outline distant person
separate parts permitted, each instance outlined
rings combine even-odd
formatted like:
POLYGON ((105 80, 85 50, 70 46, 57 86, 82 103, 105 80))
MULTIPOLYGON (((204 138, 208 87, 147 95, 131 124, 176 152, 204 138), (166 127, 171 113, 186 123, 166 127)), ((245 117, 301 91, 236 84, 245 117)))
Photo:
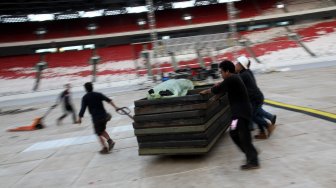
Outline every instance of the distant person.
POLYGON ((219 66, 221 72, 222 78, 225 80, 214 86, 210 89, 200 92, 200 94, 206 94, 211 93, 216 94, 226 94, 227 92, 232 115, 232 122, 230 128, 230 135, 235 144, 245 153, 246 157, 246 164, 241 166, 241 170, 246 170, 255 169, 259 168, 258 154, 255 148, 252 143, 251 134, 249 130, 249 123, 250 125, 252 115, 251 106, 246 88, 243 82, 239 76, 235 74, 235 68, 234 64, 230 61, 224 60, 219 66))
POLYGON ((253 116, 252 117, 253 121, 257 124, 259 129, 259 133, 254 137, 257 139, 266 139, 271 135, 275 128, 276 116, 269 113, 265 111, 262 107, 264 103, 264 96, 263 94, 257 85, 255 78, 251 70, 249 69, 250 65, 250 61, 247 57, 243 56, 241 56, 237 59, 237 63, 235 66, 236 71, 240 76, 242 79, 247 89, 249 97, 252 107, 253 116), (271 123, 269 123, 264 119, 268 119, 271 123), (267 134, 266 132, 267 129, 267 134))
POLYGON ((111 139, 109 135, 106 131, 106 126, 107 122, 111 119, 111 115, 105 111, 105 109, 103 105, 103 101, 105 101, 112 105, 116 110, 118 109, 112 101, 112 100, 107 97, 101 93, 95 92, 93 90, 93 86, 91 82, 88 82, 84 84, 85 89, 87 93, 83 96, 81 105, 81 109, 79 115, 79 123, 81 123, 87 106, 91 115, 94 128, 95 132, 99 138, 101 144, 103 148, 100 152, 102 154, 108 154, 110 150, 112 150, 115 144, 115 142, 111 139))
POLYGON ((64 113, 62 116, 57 119, 57 125, 60 125, 62 120, 70 113, 72 114, 73 123, 75 124, 78 123, 76 114, 75 109, 73 106, 71 99, 71 91, 70 93, 71 86, 70 84, 66 84, 64 85, 65 89, 60 95, 58 99, 58 104, 61 103, 63 107, 64 113))

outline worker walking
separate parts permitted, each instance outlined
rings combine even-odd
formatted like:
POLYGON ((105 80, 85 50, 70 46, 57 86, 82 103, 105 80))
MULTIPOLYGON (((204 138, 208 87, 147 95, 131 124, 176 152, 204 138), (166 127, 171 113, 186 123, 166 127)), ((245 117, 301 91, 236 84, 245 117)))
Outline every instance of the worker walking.
POLYGON ((200 94, 206 94, 211 93, 216 94, 226 94, 227 92, 232 115, 232 122, 230 128, 230 135, 234 143, 245 153, 246 157, 246 164, 242 165, 240 169, 245 170, 255 169, 259 168, 258 154, 256 150, 252 143, 251 134, 249 130, 249 125, 251 121, 252 113, 251 106, 246 88, 243 82, 239 76, 235 74, 235 66, 231 61, 225 60, 219 64, 222 77, 225 80, 214 86, 210 89, 200 92, 200 94))
POLYGON ((257 139, 266 139, 271 135, 275 128, 276 116, 271 114, 267 112, 262 108, 264 101, 264 96, 263 94, 257 85, 256 80, 251 70, 249 69, 250 65, 250 61, 247 57, 243 56, 239 56, 241 57, 237 58, 237 62, 235 66, 236 71, 239 75, 244 83, 247 89, 249 98, 252 106, 252 117, 253 121, 257 124, 259 129, 259 133, 254 137, 257 139), (264 119, 267 119, 271 122, 269 123, 264 119))
POLYGON ((88 82, 84 84, 85 89, 87 93, 83 96, 81 105, 81 109, 79 115, 79 123, 83 122, 82 121, 82 117, 83 117, 87 107, 88 107, 89 111, 91 115, 94 128, 95 132, 96 133, 103 148, 100 152, 102 154, 108 154, 110 150, 114 147, 115 143, 110 137, 108 133, 106 131, 106 126, 107 122, 111 119, 111 114, 107 113, 103 105, 103 101, 105 101, 112 105, 116 110, 118 109, 116 105, 112 102, 113 101, 101 93, 95 92, 93 90, 93 86, 91 82, 88 82))
POLYGON ((65 89, 60 95, 58 99, 58 104, 61 103, 63 104, 63 108, 64 112, 62 116, 57 119, 57 125, 60 125, 62 120, 70 113, 72 114, 73 123, 75 124, 78 123, 77 120, 77 116, 71 100, 71 91, 70 93, 71 85, 69 84, 65 84, 65 89))

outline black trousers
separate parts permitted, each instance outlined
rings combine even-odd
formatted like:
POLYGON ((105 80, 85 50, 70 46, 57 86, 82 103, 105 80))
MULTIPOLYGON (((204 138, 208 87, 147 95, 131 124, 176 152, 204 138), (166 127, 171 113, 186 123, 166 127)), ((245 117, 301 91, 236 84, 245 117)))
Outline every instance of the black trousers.
POLYGON ((73 123, 76 123, 77 119, 76 113, 73 107, 71 106, 65 106, 64 113, 61 117, 58 118, 58 120, 62 120, 63 119, 70 113, 72 113, 73 123))
POLYGON ((239 117, 238 122, 236 127, 233 131, 230 127, 230 135, 233 141, 241 150, 241 151, 245 153, 247 161, 247 163, 255 164, 259 164, 257 151, 256 150, 252 143, 251 135, 250 132, 249 127, 250 121, 239 117))

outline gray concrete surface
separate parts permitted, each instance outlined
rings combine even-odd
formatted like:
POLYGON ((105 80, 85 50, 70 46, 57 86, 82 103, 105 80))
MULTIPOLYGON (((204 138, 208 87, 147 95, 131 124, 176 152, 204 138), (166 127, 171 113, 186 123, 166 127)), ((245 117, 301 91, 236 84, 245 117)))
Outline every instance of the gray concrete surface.
MULTIPOLYGON (((273 135, 267 140, 253 140, 260 152, 261 169, 250 171, 242 171, 238 168, 244 161, 244 156, 232 142, 227 133, 220 140, 211 153, 201 156, 138 156, 137 149, 137 143, 131 125, 132 121, 125 116, 117 115, 110 106, 105 107, 113 113, 113 119, 108 125, 108 129, 111 135, 116 141, 116 147, 110 155, 100 155, 97 151, 101 149, 93 132, 91 122, 87 113, 81 125, 72 125, 70 117, 66 118, 61 126, 56 126, 56 119, 62 112, 59 107, 44 121, 48 127, 39 131, 8 133, 6 129, 31 123, 34 117, 40 116, 53 101, 46 101, 40 102, 36 100, 27 105, 17 104, 12 108, 21 108, 34 107, 38 110, 12 115, 0 115, 0 187, 116 187, 120 188, 139 187, 145 188, 200 187, 214 188, 221 187, 279 187, 303 188, 336 187, 336 124, 310 116, 273 107, 265 106, 267 110, 278 115, 277 127, 273 135)), ((266 98, 287 103, 309 107, 326 111, 336 113, 336 66, 257 75, 258 82, 266 98)), ((110 92, 108 96, 113 97, 117 105, 132 107, 133 101, 144 97, 146 90, 130 92, 118 93, 110 92)), ((78 111, 80 99, 76 98, 75 103, 78 111)))

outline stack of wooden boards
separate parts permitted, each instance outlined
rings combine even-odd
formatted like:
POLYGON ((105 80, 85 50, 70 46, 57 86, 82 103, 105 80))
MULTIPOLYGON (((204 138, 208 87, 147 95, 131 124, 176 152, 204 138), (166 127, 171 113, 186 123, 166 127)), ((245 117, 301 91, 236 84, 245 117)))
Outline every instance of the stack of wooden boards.
POLYGON ((152 100, 143 99, 135 101, 135 113, 133 125, 139 146, 139 155, 167 155, 190 154, 201 154, 209 152, 216 142, 229 126, 231 116, 227 96, 202 95, 198 94, 202 89, 190 90, 186 96, 162 99, 152 100))

